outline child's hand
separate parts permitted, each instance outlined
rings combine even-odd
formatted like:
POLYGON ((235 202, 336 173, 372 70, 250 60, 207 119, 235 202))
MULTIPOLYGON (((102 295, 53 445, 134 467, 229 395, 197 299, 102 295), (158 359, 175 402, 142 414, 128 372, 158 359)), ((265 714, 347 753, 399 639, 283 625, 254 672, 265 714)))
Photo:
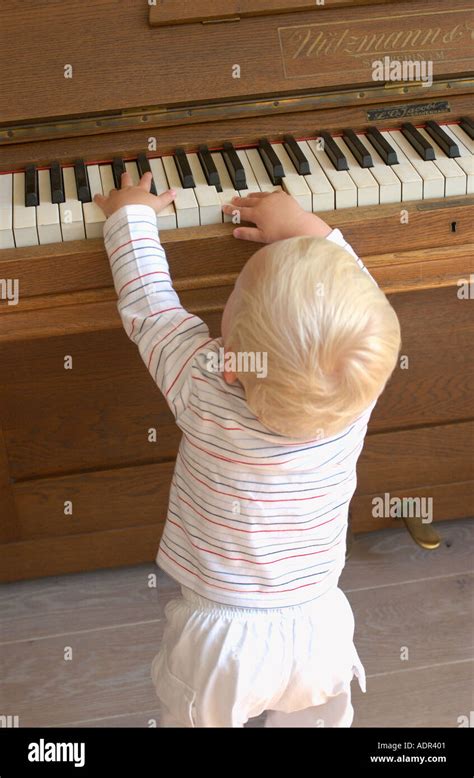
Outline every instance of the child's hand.
POLYGON ((266 243, 270 243, 287 238, 301 236, 317 236, 326 237, 333 229, 315 214, 304 211, 292 197, 286 193, 277 191, 252 193, 244 198, 236 197, 232 198, 231 205, 223 205, 223 211, 231 216, 235 210, 239 212, 242 220, 253 223, 256 227, 237 227, 232 233, 237 238, 266 243))
POLYGON ((123 206, 133 204, 141 204, 151 206, 157 214, 173 201, 176 195, 175 190, 169 190, 157 196, 150 193, 152 174, 148 171, 142 176, 138 185, 133 186, 131 177, 129 173, 124 172, 121 177, 121 189, 112 189, 107 196, 98 194, 93 197, 94 201, 103 211, 107 218, 123 206))

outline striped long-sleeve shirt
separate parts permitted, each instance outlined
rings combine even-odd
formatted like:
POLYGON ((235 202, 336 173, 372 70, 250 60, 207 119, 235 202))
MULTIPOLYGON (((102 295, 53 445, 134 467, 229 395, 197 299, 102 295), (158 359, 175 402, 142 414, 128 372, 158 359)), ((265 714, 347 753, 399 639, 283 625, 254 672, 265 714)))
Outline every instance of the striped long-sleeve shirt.
MULTIPOLYGON (((211 338, 206 323, 183 308, 173 288, 164 249, 160 243, 154 210, 147 206, 128 205, 115 212, 104 224, 104 237, 118 299, 118 309, 127 335, 135 342, 152 377, 165 398, 182 432, 171 488, 167 517, 155 562, 173 578, 206 598, 227 604, 261 608, 291 606, 315 599, 337 585, 345 560, 348 505, 356 487, 356 468, 374 403, 349 427, 333 437, 302 442, 283 437, 263 426, 248 407, 241 382, 229 385, 211 363, 210 354, 218 355, 223 344, 222 338, 211 338)), ((348 249, 363 271, 368 271, 338 230, 333 230, 327 238, 348 249)))

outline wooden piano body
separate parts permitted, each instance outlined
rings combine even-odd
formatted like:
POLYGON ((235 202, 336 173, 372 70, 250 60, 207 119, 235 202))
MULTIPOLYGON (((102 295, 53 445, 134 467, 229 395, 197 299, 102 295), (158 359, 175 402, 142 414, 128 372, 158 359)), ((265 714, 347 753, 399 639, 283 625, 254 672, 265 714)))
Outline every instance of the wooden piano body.
MULTIPOLYGON (((45 167, 54 159, 65 165, 79 157, 95 161, 136 157, 155 137, 158 154, 172 154, 178 144, 191 151, 203 142, 218 149, 224 139, 246 148, 264 136, 276 141, 289 131, 298 138, 315 137, 317 127, 336 134, 344 128, 399 127, 404 117, 421 125, 427 118, 447 123, 469 114, 473 100, 469 43, 474 25, 465 0, 408 3, 328 0, 323 6, 304 2, 230 3, 233 21, 209 19, 225 7, 219 2, 173 4, 175 8, 200 7, 201 16, 191 22, 167 16, 170 2, 148 7, 142 0, 26 3, 6 0, 2 13, 0 136, 0 172, 22 170, 28 162, 45 167), (384 55, 433 59, 435 80, 429 89, 418 83, 378 83, 371 80, 371 61, 384 55), (166 26, 149 25, 149 8, 155 21, 168 21, 166 26), (63 75, 67 65, 72 65, 72 79, 63 75), (257 6, 272 12, 254 15, 257 6)), ((4 581, 153 560, 166 514, 168 490, 180 433, 133 345, 121 328, 110 271, 101 238, 0 250, 0 279, 19 279, 19 305, 0 298, 0 571, 4 581), (148 441, 154 428, 157 442, 148 441)), ((464 196, 328 211, 323 218, 342 230, 387 293, 402 322, 404 364, 395 373, 373 415, 358 469, 358 489, 351 505, 355 533, 399 525, 398 519, 372 517, 372 498, 378 496, 433 497, 434 520, 469 516, 473 506, 472 300, 462 298, 461 287, 473 296, 472 238, 473 202, 464 196)), ((220 315, 237 273, 257 246, 234 240, 230 223, 162 231, 175 285, 185 306, 205 318, 213 336, 219 335, 220 315)))

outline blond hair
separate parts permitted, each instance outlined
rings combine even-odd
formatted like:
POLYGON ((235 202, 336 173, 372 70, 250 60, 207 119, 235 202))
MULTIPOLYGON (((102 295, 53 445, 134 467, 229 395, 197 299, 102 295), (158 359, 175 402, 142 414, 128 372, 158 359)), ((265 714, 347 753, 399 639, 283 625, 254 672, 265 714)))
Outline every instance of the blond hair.
POLYGON ((281 241, 265 248, 254 264, 252 281, 241 288, 231 319, 226 347, 237 353, 248 352, 267 353, 267 376, 259 377, 253 372, 236 373, 244 388, 249 407, 266 427, 285 436, 299 439, 331 436, 344 429, 364 411, 382 392, 396 364, 400 348, 400 328, 397 315, 382 291, 346 250, 323 238, 299 237, 281 241))

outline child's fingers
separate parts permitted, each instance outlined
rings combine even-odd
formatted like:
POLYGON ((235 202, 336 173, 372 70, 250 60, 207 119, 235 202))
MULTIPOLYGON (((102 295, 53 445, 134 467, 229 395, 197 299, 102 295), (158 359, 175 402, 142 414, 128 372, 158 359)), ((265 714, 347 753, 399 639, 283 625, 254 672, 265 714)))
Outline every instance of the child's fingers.
POLYGON ((151 171, 146 171, 142 176, 138 185, 141 188, 148 192, 150 191, 152 179, 152 175, 151 171))
POLYGON ((122 173, 121 178, 121 189, 132 186, 133 184, 130 174, 126 171, 122 173))
POLYGON ((171 189, 153 198, 154 202, 153 206, 158 213, 160 211, 168 205, 175 199, 176 195, 176 191, 171 189))
POLYGON ((104 195, 100 194, 96 194, 95 196, 94 194, 93 201, 100 207, 104 206, 103 205, 103 204, 107 198, 104 195))
POLYGON ((252 227, 239 227, 233 230, 233 236, 237 238, 250 241, 261 242, 266 243, 263 233, 260 229, 252 227))
POLYGON ((247 198, 243 197, 239 199, 244 200, 248 198, 254 198, 258 199, 264 197, 268 197, 269 194, 274 194, 274 192, 252 192, 252 194, 248 195, 247 194, 247 198))
POLYGON ((253 217, 252 219, 253 211, 250 207, 241 207, 243 206, 225 204, 222 207, 223 212, 229 215, 233 216, 236 212, 239 213, 241 220, 253 222, 254 221, 253 217))
POLYGON ((265 194, 263 193, 253 193, 245 197, 235 197, 231 198, 231 203, 238 207, 247 207, 247 208, 256 206, 258 203, 258 198, 255 196, 258 194, 265 194))

